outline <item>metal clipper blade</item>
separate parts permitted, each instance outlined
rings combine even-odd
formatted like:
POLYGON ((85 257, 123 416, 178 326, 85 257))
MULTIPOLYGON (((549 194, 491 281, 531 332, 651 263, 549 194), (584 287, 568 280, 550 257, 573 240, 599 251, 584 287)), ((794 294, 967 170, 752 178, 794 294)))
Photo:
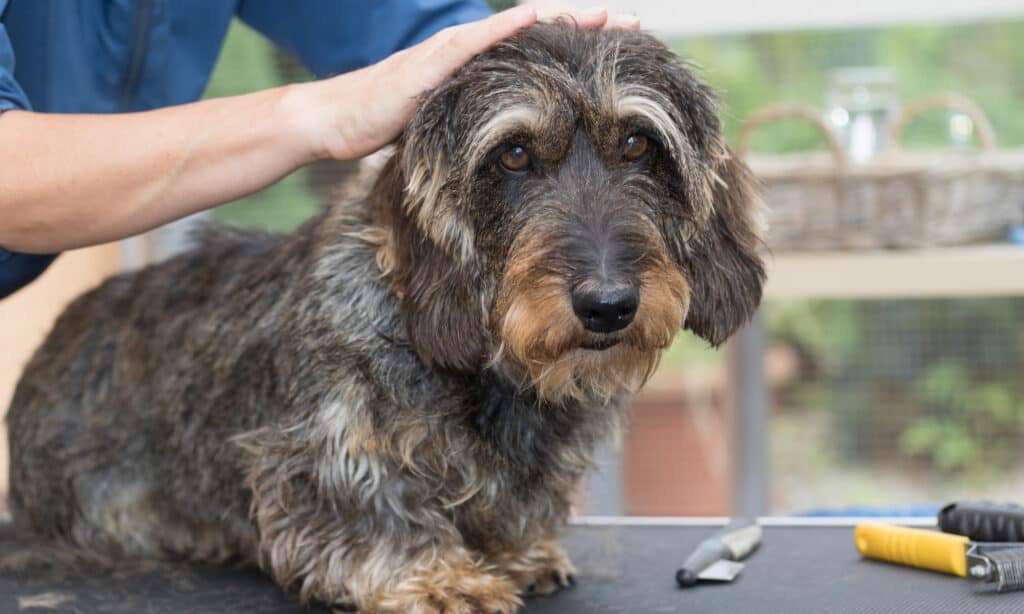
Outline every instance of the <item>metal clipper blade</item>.
POLYGON ((977 543, 970 546, 967 553, 968 576, 973 579, 975 590, 987 592, 1004 592, 1024 589, 1024 548, 1019 544, 977 543))

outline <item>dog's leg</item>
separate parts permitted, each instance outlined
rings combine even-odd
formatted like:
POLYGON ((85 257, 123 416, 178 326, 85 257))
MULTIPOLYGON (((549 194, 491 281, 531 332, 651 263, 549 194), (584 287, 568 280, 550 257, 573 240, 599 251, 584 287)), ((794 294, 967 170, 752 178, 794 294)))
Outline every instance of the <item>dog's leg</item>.
POLYGON ((351 611, 352 604, 362 612, 405 614, 489 614, 514 612, 519 606, 518 586, 479 554, 468 549, 446 510, 392 463, 377 456, 361 453, 336 455, 310 454, 311 447, 282 441, 283 433, 264 432, 257 438, 259 451, 247 480, 253 495, 253 517, 259 532, 260 563, 285 589, 298 590, 304 601, 314 600, 333 605, 339 611, 351 611), (350 474, 327 483, 310 477, 330 471, 332 467, 344 467, 350 474))
POLYGON ((422 509, 408 510, 385 519, 369 510, 359 511, 357 520, 324 513, 324 506, 307 507, 306 503, 293 499, 285 510, 264 509, 258 500, 256 512, 261 529, 262 564, 284 588, 299 588, 304 600, 314 599, 334 606, 338 612, 351 611, 353 605, 361 612, 396 614, 509 614, 517 610, 519 586, 497 569, 463 547, 454 528, 442 516, 422 509), (403 517, 427 521, 414 527, 406 525, 403 517), (388 527, 382 520, 391 520, 388 527))
POLYGON ((461 547, 450 547, 440 551, 427 551, 412 559, 407 559, 402 566, 394 570, 390 581, 379 587, 367 587, 370 594, 361 601, 367 611, 377 612, 421 614, 460 614, 499 613, 510 614, 518 609, 520 603, 517 585, 482 560, 461 547))
POLYGON ((567 553, 556 541, 550 539, 538 541, 525 550, 511 551, 492 556, 493 564, 512 580, 526 596, 550 594, 574 584, 576 570, 567 553))

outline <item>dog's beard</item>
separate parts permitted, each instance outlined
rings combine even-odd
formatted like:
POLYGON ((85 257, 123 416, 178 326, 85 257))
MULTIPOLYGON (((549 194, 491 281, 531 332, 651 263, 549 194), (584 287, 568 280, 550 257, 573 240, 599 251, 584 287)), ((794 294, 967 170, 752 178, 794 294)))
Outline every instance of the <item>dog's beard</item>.
POLYGON ((635 392, 641 388, 659 364, 661 350, 647 350, 620 344, 603 351, 580 348, 569 351, 549 363, 516 361, 518 367, 526 370, 526 376, 540 398, 555 403, 571 399, 585 400, 593 399, 605 404, 618 394, 635 392))
POLYGON ((606 335, 596 335, 585 330, 573 312, 565 277, 557 274, 535 274, 545 257, 544 252, 536 251, 529 256, 511 259, 517 263, 506 271, 499 293, 496 311, 500 346, 493 362, 506 365, 512 373, 535 389, 539 398, 555 403, 569 399, 609 401, 614 395, 637 392, 657 368, 663 351, 669 347, 682 326, 689 299, 688 285, 680 272, 664 258, 659 257, 641 278, 640 303, 636 316, 630 326, 619 332, 606 335))

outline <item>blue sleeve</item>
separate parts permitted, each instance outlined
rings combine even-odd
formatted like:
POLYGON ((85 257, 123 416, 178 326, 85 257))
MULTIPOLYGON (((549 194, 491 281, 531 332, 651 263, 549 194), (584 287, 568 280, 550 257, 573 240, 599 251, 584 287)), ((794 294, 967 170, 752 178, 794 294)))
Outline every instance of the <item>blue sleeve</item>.
MULTIPOLYGON (((54 259, 54 255, 21 254, 9 252, 0 247, 0 299, 4 298, 34 279, 45 270, 54 259)), ((25 94, 14 78, 14 55, 3 19, 9 0, 0 0, 0 112, 12 109, 31 109, 25 94)))
POLYGON ((443 28, 484 18, 492 12, 482 0, 306 0, 302 2, 283 2, 279 0, 242 0, 237 14, 240 18, 279 46, 295 55, 319 78, 350 71, 378 61, 399 50, 420 42, 443 28))
POLYGON ((3 299, 29 283, 41 274, 52 262, 57 255, 25 254, 9 252, 0 247, 0 299, 3 299))
POLYGON ((5 24, 2 18, 7 9, 10 0, 0 0, 0 112, 11 109, 30 109, 29 102, 24 92, 14 78, 15 59, 9 37, 7 33, 5 24))

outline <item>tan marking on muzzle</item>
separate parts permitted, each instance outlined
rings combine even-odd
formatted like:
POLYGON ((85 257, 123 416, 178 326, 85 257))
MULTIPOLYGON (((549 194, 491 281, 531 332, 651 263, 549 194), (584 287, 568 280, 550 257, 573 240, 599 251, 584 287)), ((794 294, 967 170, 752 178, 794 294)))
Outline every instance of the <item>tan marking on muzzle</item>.
POLYGON ((583 399, 592 398, 607 400, 621 392, 636 392, 647 380, 657 366, 662 351, 667 348, 681 329, 689 302, 689 287, 684 277, 665 252, 658 237, 650 237, 653 252, 646 258, 652 263, 641 276, 640 304, 633 322, 620 334, 611 335, 619 344, 602 351, 585 349, 580 346, 591 337, 578 320, 572 308, 567 277, 547 271, 541 265, 550 258, 546 246, 554 243, 545 232, 527 228, 520 235, 528 238, 513 247, 499 290, 494 319, 501 344, 495 362, 504 361, 512 371, 534 387, 541 398, 554 402, 569 398, 583 399))

